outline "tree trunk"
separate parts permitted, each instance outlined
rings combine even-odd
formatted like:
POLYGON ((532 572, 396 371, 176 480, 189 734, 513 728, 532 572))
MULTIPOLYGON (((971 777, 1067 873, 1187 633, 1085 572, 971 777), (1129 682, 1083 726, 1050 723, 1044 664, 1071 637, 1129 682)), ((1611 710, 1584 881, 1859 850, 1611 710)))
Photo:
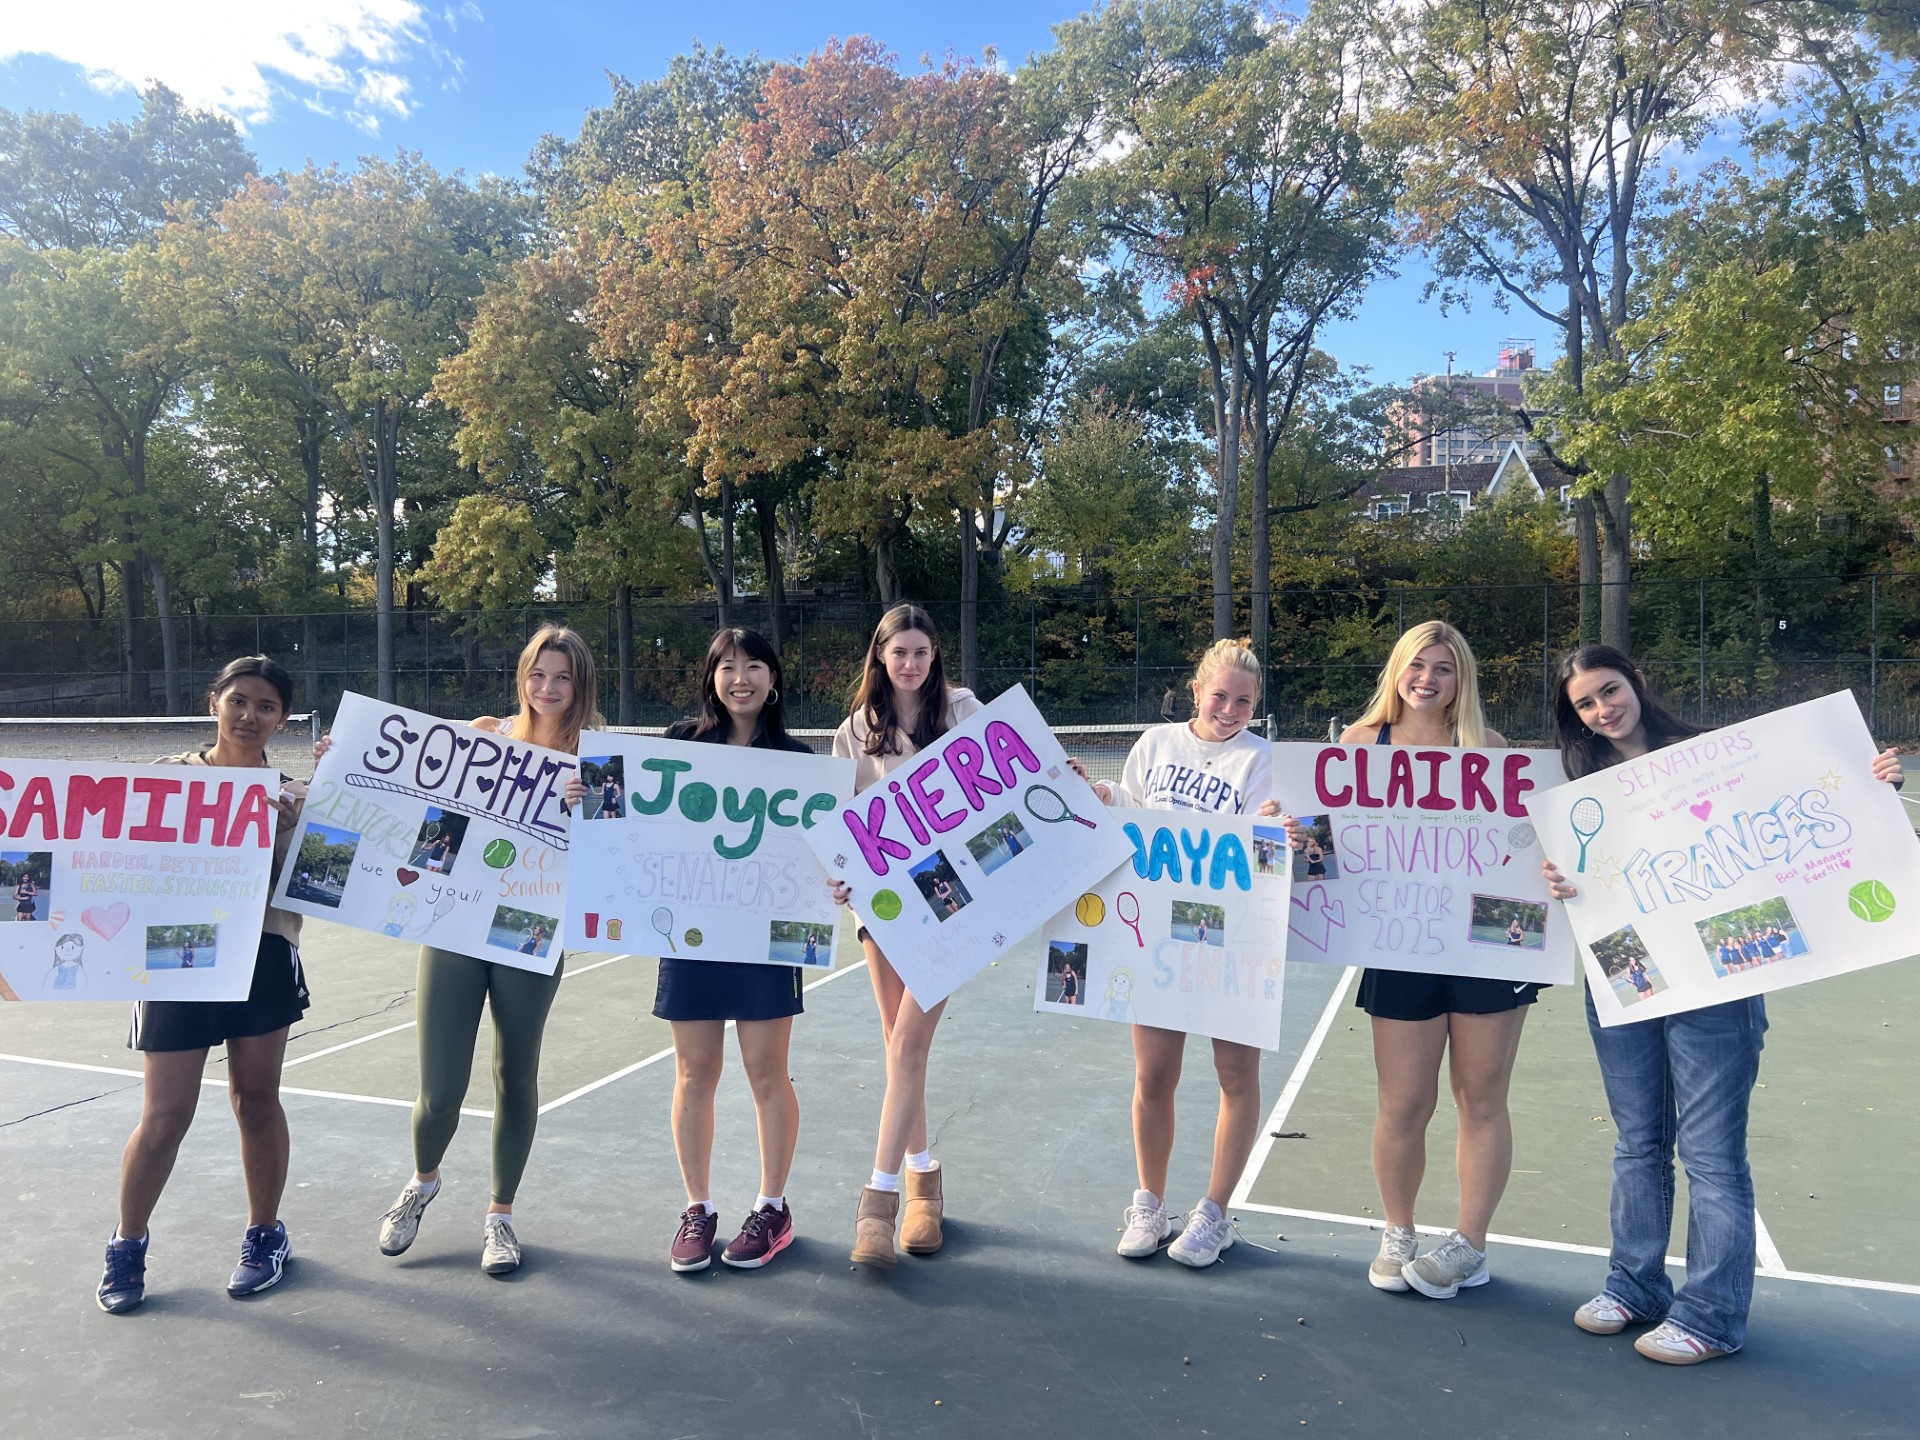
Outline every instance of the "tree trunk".
POLYGON ((782 560, 776 501, 770 498, 755 497, 754 504, 765 575, 769 638, 777 650, 783 648, 787 630, 785 574, 782 560))
POLYGON ((1243 371, 1237 360, 1223 360, 1211 330, 1207 335, 1216 426, 1217 459, 1216 527, 1212 540, 1210 561, 1213 607, 1213 639, 1227 639, 1233 632, 1232 545, 1238 506, 1243 371))
POLYGON ((376 406, 374 418, 375 432, 371 471, 367 477, 370 495, 376 511, 377 549, 376 572, 376 646, 377 698, 390 703, 396 699, 394 654, 395 511, 397 502, 397 439, 400 417, 383 401, 376 406))
POLYGON ((1576 497, 1571 504, 1574 511, 1578 566, 1579 626, 1578 637, 1581 644, 1598 643, 1600 634, 1598 583, 1600 576, 1600 561, 1597 520, 1594 501, 1587 497, 1576 497))
POLYGON ((693 523, 703 567, 715 596, 718 628, 728 628, 731 624, 731 566, 724 567, 715 560, 706 531, 706 518, 697 486, 689 486, 687 497, 689 513, 693 523))
POLYGON ((724 590, 721 606, 719 624, 721 628, 729 627, 736 622, 732 612, 734 599, 737 593, 737 580, 734 525, 735 505, 735 493, 731 480, 722 479, 720 486, 720 510, 721 566, 724 590))
POLYGON ((978 610, 980 576, 978 536, 975 511, 969 506, 960 510, 960 556, 961 572, 960 641, 962 686, 979 692, 979 655, 978 610))
POLYGON ((1263 415, 1255 435, 1256 451, 1251 487, 1250 599, 1251 622, 1250 635, 1253 653, 1264 669, 1268 654, 1272 567, 1269 505, 1271 448, 1266 435, 1266 419, 1263 415))
POLYGON ((149 556, 147 560, 149 578, 154 598, 155 618, 161 637, 165 713, 169 715, 183 715, 178 643, 171 603, 170 582, 160 562, 149 556))
POLYGON ((1626 654, 1630 654, 1629 611, 1631 568, 1631 521, 1628 495, 1629 481, 1625 475, 1613 475, 1607 482, 1598 510, 1601 551, 1602 602, 1601 607, 1601 640, 1626 654))
POLYGON ((895 565, 893 548, 894 536, 890 530, 877 536, 872 551, 876 586, 881 606, 886 609, 900 602, 899 578, 895 565))
POLYGON ((637 707, 632 589, 630 584, 623 583, 616 586, 615 599, 617 645, 617 694, 616 698, 617 724, 633 726, 637 707))

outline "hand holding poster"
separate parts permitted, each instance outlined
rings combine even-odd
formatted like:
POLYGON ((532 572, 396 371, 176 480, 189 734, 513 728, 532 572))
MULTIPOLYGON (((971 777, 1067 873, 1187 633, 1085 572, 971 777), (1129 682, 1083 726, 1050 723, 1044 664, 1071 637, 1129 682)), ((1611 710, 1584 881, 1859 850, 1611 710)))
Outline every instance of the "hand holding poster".
POLYGON ((357 928, 547 974, 558 964, 562 948, 568 836, 562 792, 578 764, 572 756, 350 693, 343 697, 332 731, 332 744, 313 777, 295 851, 284 868, 274 905, 357 928))
POLYGON ((1089 787, 1079 779, 1025 690, 1016 686, 916 755, 892 775, 823 817, 805 836, 831 876, 844 880, 869 931, 921 1006, 931 1007, 1042 923, 1065 898, 1076 895, 1124 862, 1132 847, 1089 787))
POLYGON ((1249 818, 1182 811, 1114 809, 1109 812, 1133 846, 1133 858, 1047 921, 1035 995, 1035 1010, 1149 1025, 1272 1049, 1279 1047, 1290 880, 1284 829, 1249 818))
POLYGON ((1530 808, 1541 792, 1565 780, 1558 753, 1541 750, 1278 743, 1274 745, 1274 797, 1312 833, 1308 845, 1294 852, 1289 959, 1526 982, 1570 983, 1574 950, 1570 928, 1550 910, 1530 808))
POLYGON ((581 772, 590 792, 573 830, 568 873, 568 926, 578 948, 643 947, 694 959, 786 964, 831 969, 838 913, 826 875, 801 834, 851 798, 855 766, 848 760, 761 749, 589 732, 582 740, 581 772))
POLYGON ((0 932, 0 996, 25 1000, 244 1000, 249 992, 272 873, 279 776, 266 770, 171 765, 86 767, 26 760, 0 760, 0 881, 11 901, 12 924, 0 932))
POLYGON ((1920 845, 1892 787, 1871 778, 1874 747, 1852 695, 1842 692, 1674 744, 1538 796, 1533 805, 1545 853, 1580 892, 1564 907, 1583 946, 1596 1013, 1605 1026, 1691 1010, 1904 958, 1917 948, 1912 920, 1894 921, 1899 907, 1920 904, 1920 845))

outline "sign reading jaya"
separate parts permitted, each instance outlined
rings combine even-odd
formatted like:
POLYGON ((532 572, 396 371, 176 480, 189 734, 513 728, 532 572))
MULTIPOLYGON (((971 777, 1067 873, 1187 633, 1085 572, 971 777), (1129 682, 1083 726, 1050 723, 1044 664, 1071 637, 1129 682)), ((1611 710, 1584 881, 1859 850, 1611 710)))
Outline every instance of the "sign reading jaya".
POLYGON ((562 804, 566 782, 578 766, 573 756, 351 693, 344 695, 332 729, 332 744, 314 774, 295 849, 283 869, 274 905, 358 928, 547 974, 558 964, 563 944, 569 821, 562 804))
POLYGON ((1539 792, 1564 781, 1564 771, 1556 751, 1279 743, 1274 745, 1274 796, 1311 832, 1307 845, 1292 852, 1290 959, 1541 983, 1568 983, 1574 976, 1574 947, 1570 927, 1549 907, 1531 809, 1539 792))
POLYGON ((1131 859, 1046 922, 1034 1000, 1037 1011, 1156 1026, 1275 1050, 1279 1045, 1288 927, 1290 868, 1285 859, 1287 833, 1274 822, 1182 811, 1117 809, 1109 812, 1133 846, 1131 859))
POLYGON ((706 960, 789 964, 831 969, 837 913, 824 871, 801 835, 851 797, 855 764, 848 760, 779 751, 591 732, 582 737, 581 775, 590 792, 572 832, 568 882, 568 927, 576 949, 645 948, 668 954, 706 960))
POLYGON ((0 930, 0 1000, 244 1000, 249 992, 272 871, 279 777, 269 771, 180 765, 80 765, 0 759, 0 904, 10 899, 13 923, 0 930))
POLYGON ((1871 778, 1874 746, 1852 695, 1842 692, 1687 740, 1572 782, 1542 796, 1533 805, 1546 854, 1580 892, 1564 907, 1581 942, 1597 1016, 1609 1026, 1708 1006, 1904 958, 1916 949, 1913 913, 1920 910, 1920 844, 1892 787, 1871 778))
POLYGON ((930 1008, 1042 923, 1064 895, 1076 895, 1122 863, 1132 848, 1092 791, 1068 766, 1065 754, 1023 688, 1014 687, 804 833, 831 876, 845 880, 868 930, 918 1002, 930 1008))

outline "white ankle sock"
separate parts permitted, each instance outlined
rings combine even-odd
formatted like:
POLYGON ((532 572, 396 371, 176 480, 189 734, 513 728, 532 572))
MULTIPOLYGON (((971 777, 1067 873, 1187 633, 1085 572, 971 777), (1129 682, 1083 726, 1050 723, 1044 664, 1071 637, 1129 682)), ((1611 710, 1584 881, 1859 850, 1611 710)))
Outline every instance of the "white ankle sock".
POLYGON ((762 1194, 757 1197, 754 1209, 758 1210, 770 1205, 777 1210, 785 1210, 785 1204, 784 1195, 778 1196, 770 1196, 762 1194))
POLYGON ((868 1187, 877 1191, 897 1193, 901 1190, 901 1176, 899 1172, 890 1173, 875 1169, 872 1174, 868 1187))
POLYGON ((513 1217, 510 1213, 505 1214, 490 1212, 485 1216, 485 1222, 488 1226, 507 1225, 511 1224, 513 1217))
POLYGON ((919 1152, 914 1152, 907 1155, 905 1161, 906 1168, 913 1171, 922 1173, 933 1170, 936 1165, 930 1154, 930 1150, 924 1150, 919 1152))
POLYGON ((420 1194, 426 1197, 430 1197, 436 1194, 441 1184, 441 1179, 437 1177, 430 1181, 423 1180, 416 1174, 410 1183, 420 1194))

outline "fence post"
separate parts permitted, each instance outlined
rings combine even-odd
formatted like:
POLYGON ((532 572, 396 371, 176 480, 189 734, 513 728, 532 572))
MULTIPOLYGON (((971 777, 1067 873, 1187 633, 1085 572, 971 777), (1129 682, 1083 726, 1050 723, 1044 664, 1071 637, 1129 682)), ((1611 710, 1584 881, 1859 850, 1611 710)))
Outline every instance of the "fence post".
POLYGON ((1542 713, 1543 735, 1549 745, 1554 741, 1551 648, 1551 582, 1542 582, 1542 651, 1543 709, 1542 713))
POLYGON ((795 672, 799 677, 799 689, 795 692, 801 699, 801 726, 810 726, 811 714, 810 688, 807 684, 805 667, 804 628, 805 605, 803 600, 798 600, 794 606, 796 648, 797 660, 795 672))
POLYGON ((1698 581, 1697 658, 1698 699, 1697 704, 1697 717, 1701 724, 1706 724, 1707 681, 1705 648, 1706 632, 1705 579, 1701 577, 1698 581))
POLYGON ((1138 723, 1140 718, 1141 684, 1142 611, 1140 597, 1136 593, 1135 602, 1136 618, 1135 631, 1134 678, 1134 699, 1132 717, 1133 722, 1138 723))
POLYGON ((432 713, 431 685, 432 667, 432 633, 436 611, 429 609, 423 613, 423 653, 424 659, 422 712, 432 713))
POLYGON ((1879 593, 1879 574, 1871 576, 1870 593, 1870 698, 1868 722, 1870 733, 1877 734, 1879 632, 1878 627, 1879 593))
POLYGON ((1030 645, 1029 668, 1029 691, 1038 704, 1037 687, 1037 599, 1030 599, 1030 645))

